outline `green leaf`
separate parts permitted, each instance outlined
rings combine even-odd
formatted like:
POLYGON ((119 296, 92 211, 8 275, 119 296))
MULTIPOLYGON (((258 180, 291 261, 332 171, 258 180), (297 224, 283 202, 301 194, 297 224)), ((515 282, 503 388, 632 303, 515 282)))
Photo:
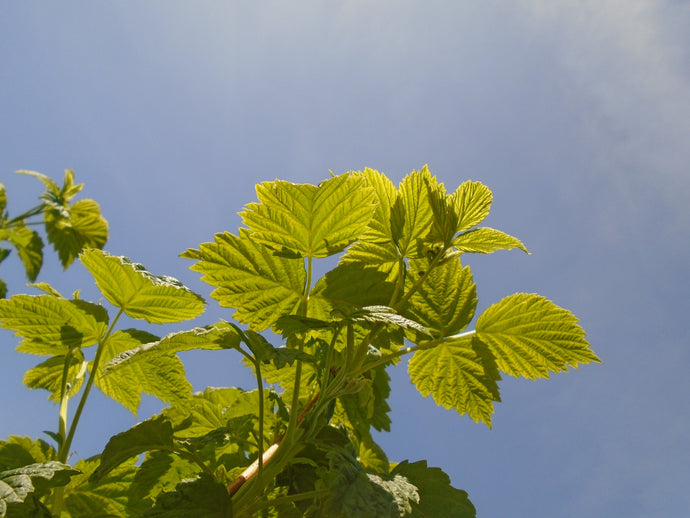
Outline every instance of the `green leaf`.
MULTIPOLYGON (((183 401, 191 396, 192 387, 185 377, 184 366, 180 359, 172 353, 162 353, 155 355, 145 355, 140 361, 123 363, 116 368, 109 368, 106 374, 103 370, 109 367, 107 363, 95 379, 96 386, 106 395, 114 399, 136 415, 141 399, 141 393, 152 394, 163 401, 173 403, 183 401)), ((104 344, 102 354, 104 358, 117 358, 122 352, 144 347, 141 345, 157 341, 157 337, 141 331, 132 330, 114 332, 104 344)))
POLYGON ((385 476, 379 474, 367 473, 356 459, 351 447, 342 447, 328 449, 325 454, 329 462, 329 470, 322 473, 316 485, 317 489, 328 488, 330 491, 328 497, 321 501, 318 510, 313 510, 306 516, 326 516, 336 518, 347 518, 352 517, 367 518, 396 517, 403 516, 412 510, 411 504, 419 500, 417 489, 404 477, 399 475, 385 476))
POLYGON ((437 338, 453 335, 465 329, 472 319, 477 305, 476 288, 469 265, 463 268, 459 258, 453 258, 426 273, 426 261, 411 261, 411 271, 407 281, 410 290, 420 277, 427 275, 426 279, 410 298, 404 313, 411 318, 432 331, 433 335, 437 338))
POLYGON ((191 291, 174 278, 166 276, 156 276, 147 271, 143 265, 132 262, 125 257, 114 256, 98 249, 87 249, 80 256, 81 261, 93 276, 98 287, 107 300, 133 318, 142 319, 152 323, 166 323, 179 322, 199 316, 204 310, 204 299, 191 291))
POLYGON ((45 494, 53 487, 67 486, 71 477, 79 472, 62 463, 54 461, 36 463, 0 472, 0 517, 5 517, 9 504, 22 504, 29 495, 34 493, 38 496, 45 494))
POLYGON ((24 340, 17 349, 22 352, 56 355, 65 354, 75 347, 87 347, 96 343, 106 332, 108 321, 107 313, 102 307, 79 300, 71 300, 49 295, 32 296, 26 295, 16 295, 8 299, 0 300, 0 327, 12 330, 24 340))
POLYGON ((394 276, 398 274, 399 261, 402 257, 397 245, 400 240, 405 218, 402 198, 395 186, 386 176, 374 170, 366 168, 364 172, 355 174, 364 178, 366 184, 374 189, 377 203, 375 212, 364 233, 359 236, 359 240, 352 245, 342 259, 343 262, 359 262, 369 265, 374 265, 394 276))
POLYGON ((50 393, 49 400, 59 403, 61 399, 62 381, 64 370, 65 362, 69 361, 69 365, 67 375, 67 391, 68 397, 73 397, 80 389, 83 383, 88 363, 84 359, 82 352, 78 348, 67 358, 63 355, 54 356, 36 366, 26 372, 23 379, 23 383, 29 388, 34 389, 47 389, 50 393))
POLYGON ((479 229, 470 230, 457 236, 452 243, 455 248, 462 252, 479 253, 491 253, 498 250, 512 249, 517 248, 527 253, 529 253, 525 246, 516 238, 500 231, 488 227, 478 228, 479 229))
POLYGON ((292 365, 296 360, 310 362, 316 361, 312 356, 299 350, 286 347, 275 347, 271 344, 261 335, 250 330, 246 332, 247 344, 257 360, 266 363, 273 362, 276 368, 280 369, 287 365, 292 365))
POLYGON ((170 452, 159 450, 149 452, 135 475, 129 492, 132 499, 139 500, 156 498, 162 491, 172 491, 182 480, 194 478, 199 473, 199 466, 188 459, 179 456, 170 452))
POLYGON ((60 189, 56 183, 49 177, 43 174, 34 171, 24 170, 17 170, 16 173, 37 178, 46 185, 47 191, 55 194, 59 194, 60 189))
POLYGON ((348 419, 354 429, 362 437, 369 433, 371 427, 379 431, 390 431, 390 418, 388 414, 390 410, 387 400, 390 393, 390 378, 383 364, 368 371, 363 375, 365 382, 360 390, 353 394, 342 396, 340 400, 348 419))
POLYGON ((476 518, 476 509, 470 501, 466 492, 452 487, 448 475, 438 468, 429 468, 426 461, 420 461, 412 463, 403 460, 391 472, 391 476, 403 476, 416 487, 419 494, 419 501, 411 503, 412 511, 404 516, 411 518, 476 518))
POLYGON ((479 182, 468 180, 460 185, 452 196, 452 201, 457 217, 457 223, 456 232, 462 232, 480 223, 488 216, 492 201, 493 195, 488 187, 479 182))
POLYGON ((229 233, 216 234, 214 243, 201 244, 199 250, 189 250, 181 256, 199 261, 190 268, 203 274, 202 280, 217 288, 210 294, 224 307, 237 308, 234 316, 239 322, 251 325, 252 329, 261 331, 271 326, 280 316, 293 313, 300 304, 306 280, 306 273, 303 260, 286 258, 274 255, 270 249, 258 243, 241 228, 239 237, 229 233))
POLYGON ((331 320, 334 310, 347 315, 366 306, 385 306, 389 304, 393 293, 393 284, 387 281, 387 276, 384 272, 371 268, 365 268, 359 263, 344 263, 339 265, 317 281, 310 294, 309 316, 326 321, 331 320))
POLYGON ((143 516, 146 518, 232 518, 232 502, 227 492, 225 485, 218 482, 205 473, 192 480, 186 480, 177 485, 174 492, 164 492, 157 499, 154 507, 143 516))
POLYGON ((71 264, 81 251, 87 248, 103 248, 108 238, 108 223, 101 214, 99 204, 92 199, 83 199, 74 203, 71 207, 67 206, 49 207, 45 209, 44 220, 48 239, 53 245, 59 256, 62 265, 65 269, 71 264))
POLYGON ((7 291, 7 284, 3 281, 5 280, 0 279, 0 299, 2 299, 6 297, 7 291))
POLYGON ((170 420, 160 414, 142 422, 129 429, 110 438, 100 457, 100 464, 90 477, 91 482, 98 482, 119 465, 131 458, 152 450, 171 450, 175 447, 173 436, 173 428, 170 420))
POLYGON ((251 238, 282 254, 292 257, 325 257, 339 252, 356 240, 366 227, 375 209, 373 190, 365 185, 363 178, 348 173, 328 179, 317 186, 306 184, 296 184, 278 180, 257 185, 257 195, 260 203, 249 203, 240 215, 249 229, 251 238))
POLYGON ((569 366, 576 368, 582 363, 599 362, 599 359, 590 348, 583 329, 577 324, 578 320, 573 314, 539 295, 519 293, 507 297, 486 309, 479 318, 476 325, 477 337, 488 346, 495 357, 499 370, 516 377, 522 376, 531 379, 539 377, 549 378, 549 372, 567 371, 569 366))
POLYGON ((4 184, 0 183, 0 220, 2 216, 2 215, 6 208, 8 199, 7 198, 6 188, 4 184))
POLYGON ((7 440, 0 441, 0 471, 48 461, 54 460, 56 453, 54 449, 47 443, 40 439, 33 439, 28 437, 10 436, 7 440))
POLYGON ((132 489, 138 470, 136 463, 137 458, 131 458, 115 468, 97 483, 92 483, 89 479, 98 466, 100 460, 96 457, 85 460, 81 460, 74 466, 83 473, 74 478, 65 491, 65 506, 71 518, 132 518, 141 516, 144 511, 152 506, 152 502, 148 499, 132 497, 132 489))
POLYGON ((39 274, 42 265, 43 257, 43 243, 40 237, 37 233, 21 223, 15 224, 10 228, 9 235, 9 241, 14 245, 23 264, 28 279, 33 282, 39 274))
POLYGON ((419 243, 425 238, 431 227, 433 217, 433 213, 429 197, 429 190, 445 193, 443 186, 437 182, 436 177, 431 175, 427 165, 419 171, 414 171, 404 178, 399 188, 404 210, 404 222, 398 246, 402 255, 412 258, 419 257, 419 243))
POLYGON ((422 395, 426 398, 430 393, 437 404, 447 409, 453 408, 461 414, 466 414, 477 422, 483 422, 491 428, 491 417, 494 411, 493 403, 501 401, 496 381, 501 380, 493 357, 484 344, 470 336, 448 339, 431 348, 417 351, 409 361, 408 370, 412 381, 422 395))
POLYGON ((161 356, 170 356, 179 352, 197 349, 202 350, 218 350, 238 347, 240 343, 240 335, 237 329, 232 324, 221 322, 203 327, 197 327, 190 330, 171 333, 159 340, 155 337, 151 340, 139 344, 114 356, 104 367, 104 373, 109 374, 112 370, 116 370, 123 366, 130 365, 145 360, 149 360, 161 356))

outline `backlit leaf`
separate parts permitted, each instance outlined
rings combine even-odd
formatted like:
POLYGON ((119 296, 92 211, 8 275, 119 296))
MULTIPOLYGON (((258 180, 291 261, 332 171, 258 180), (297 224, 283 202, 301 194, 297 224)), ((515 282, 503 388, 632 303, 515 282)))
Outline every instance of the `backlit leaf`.
POLYGON ((251 238, 282 254, 293 257, 325 257, 341 251, 361 234, 368 224, 375 209, 373 189, 367 187, 362 177, 347 173, 330 179, 316 186, 305 184, 296 184, 278 180, 257 185, 258 203, 249 203, 241 214, 244 223, 250 230, 251 238))
POLYGON ((456 191, 452 194, 452 201, 457 217, 457 225, 456 232, 462 232, 480 223, 488 216, 492 201, 493 195, 488 187, 479 182, 468 180, 460 185, 456 191))
MULTIPOLYGON (((43 389, 47 390, 51 393, 49 399, 55 402, 61 401, 62 381, 66 359, 65 355, 60 355, 52 357, 33 368, 29 369, 24 375, 23 382, 26 386, 32 389, 43 389)), ((69 356, 69 367, 67 373, 67 394, 71 397, 75 395, 79 390, 83 383, 87 368, 87 362, 85 361, 81 350, 77 349, 69 356)))
POLYGON ((83 472, 72 479, 72 483, 65 489, 65 506, 71 518, 129 518, 138 517, 151 506, 151 501, 143 498, 133 498, 132 489, 138 469, 135 463, 137 459, 132 457, 116 467, 95 484, 89 480, 99 463, 99 459, 95 457, 84 460, 80 460, 74 467, 83 472))
POLYGON ((399 187, 404 213, 404 221, 399 244, 400 253, 407 257, 419 257, 419 241, 423 240, 430 230, 433 218, 433 213, 429 198, 429 190, 437 190, 442 193, 446 193, 444 187, 436 181, 436 177, 432 175, 426 165, 419 171, 414 171, 405 177, 399 187))
POLYGON ((156 497, 163 491, 171 491, 183 480, 195 477, 199 471, 199 466, 188 459, 167 451, 158 450, 147 453, 145 458, 135 475, 129 492, 131 498, 136 500, 145 499, 152 499, 156 497))
POLYGON ((479 318, 476 325, 477 335, 490 349, 495 356, 498 368, 502 371, 513 376, 521 376, 532 379, 539 377, 549 377, 549 372, 567 371, 568 366, 577 368, 579 364, 600 361, 590 348, 583 329, 577 324, 578 320, 572 313, 558 306, 544 297, 534 294, 524 294, 520 293, 509 296, 486 309, 479 318))
POLYGON ((15 224, 10 228, 8 240, 14 245, 23 264, 28 279, 33 282, 37 277, 42 265, 43 257, 43 242, 38 234, 23 224, 15 224))
POLYGON ((457 236, 452 243, 455 248, 462 252, 479 253, 491 253, 495 251, 516 248, 528 253, 526 247, 516 238, 500 231, 487 227, 483 227, 468 231, 457 236))
POLYGON ((384 175, 374 170, 366 168, 364 172, 354 174, 364 178, 366 184, 374 189, 377 203, 375 212, 364 232, 359 236, 359 240, 352 245, 342 259, 343 262, 361 262, 368 265, 374 265, 387 272, 397 275, 397 267, 402 256, 397 244, 400 240, 405 217, 402 199, 393 183, 384 175))
POLYGON ((159 340, 155 338, 147 342, 143 342, 131 349, 126 350, 112 357, 104 369, 104 373, 108 373, 119 368, 124 365, 131 365, 137 362, 162 355, 167 356, 194 349, 207 350, 218 350, 237 347, 240 342, 240 335, 234 326, 225 322, 222 322, 204 327, 197 327, 190 330, 171 333, 159 340))
POLYGON ((103 248, 108 238, 108 223, 101 214, 99 204, 92 199, 83 199, 76 202, 71 206, 50 207, 46 209, 44 216, 48 240, 52 243, 60 258, 63 267, 68 267, 84 248, 103 248))
POLYGON ((242 323, 250 324, 253 330, 261 331, 271 326, 280 316, 293 313, 300 304, 306 280, 306 274, 303 260, 276 256, 271 250, 255 241, 244 231, 240 230, 240 237, 228 233, 216 234, 214 243, 203 243, 198 250, 189 250, 181 256, 199 261, 190 268, 203 274, 202 280, 217 288, 210 294, 224 307, 237 308, 233 317, 242 323))
POLYGON ((466 414, 474 420, 491 426, 491 417, 494 411, 494 402, 500 401, 497 382, 500 378, 493 357, 484 344, 470 336, 466 337, 446 340, 431 348, 417 351, 409 361, 408 369, 411 379, 421 394, 425 397, 431 394, 437 404, 447 409, 453 408, 461 414, 466 414))
MULTIPOLYGON (((463 268, 458 258, 453 258, 430 271, 419 289, 412 294, 404 313, 420 323, 430 329, 436 338, 453 335, 463 330, 472 320, 477 303, 476 288, 469 266, 463 268)), ((426 260, 411 261, 411 271, 407 281, 409 290, 416 283, 418 278, 426 273, 426 260)))
MULTIPOLYGON (((177 402, 187 399, 191 394, 192 387, 185 377, 184 365, 174 353, 162 353, 155 355, 148 355, 136 362, 127 362, 114 369, 108 369, 107 373, 103 373, 104 367, 95 379, 95 384, 103 393, 112 398, 136 414, 141 398, 141 393, 151 394, 166 402, 177 402)), ((132 330, 114 332, 106 341, 102 354, 105 359, 113 358, 124 352, 140 347, 144 344, 156 341, 157 337, 141 331, 132 330)))
POLYGON ((174 278, 166 276, 156 276, 147 271, 143 265, 132 262, 125 257, 114 256, 98 249, 87 249, 80 256, 81 261, 93 276, 98 287, 108 301, 125 312, 128 316, 154 323, 164 323, 179 322, 199 316, 204 310, 204 299, 191 291, 174 278))
POLYGON ((52 446, 40 439, 34 439, 29 437, 11 436, 6 440, 0 440, 0 471, 6 470, 37 463, 41 463, 55 459, 56 453, 52 446))
POLYGON ((24 339, 18 348, 19 351, 37 354, 49 354, 54 355, 65 354, 74 347, 85 347, 95 344, 105 333, 108 322, 107 312, 101 307, 81 300, 71 300, 49 295, 30 296, 26 295, 16 295, 8 299, 0 300, 0 326, 14 331, 16 335, 24 339))
POLYGON ((174 448, 173 428, 171 422, 165 417, 160 415, 153 417, 134 426, 128 430, 111 437, 100 456, 100 464, 90 477, 91 481, 96 482, 102 479, 115 468, 129 459, 149 451, 158 450, 170 450, 174 448))

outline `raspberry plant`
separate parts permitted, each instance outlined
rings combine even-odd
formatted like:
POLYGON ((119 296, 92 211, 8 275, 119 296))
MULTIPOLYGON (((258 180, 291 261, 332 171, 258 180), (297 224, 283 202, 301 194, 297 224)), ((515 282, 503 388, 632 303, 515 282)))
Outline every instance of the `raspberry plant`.
POLYGON ((233 312, 230 320, 158 337, 142 330, 118 328, 121 315, 161 325, 195 318, 204 311, 204 300, 171 277, 154 275, 138 263, 92 248, 79 256, 111 308, 75 297, 66 298, 44 283, 41 295, 16 295, 0 302, 0 324, 22 338, 17 350, 49 357, 25 375, 26 385, 47 390, 59 407, 58 430, 49 434, 54 443, 14 436, 0 443, 0 516, 235 517, 473 517, 477 514, 465 491, 453 488, 447 475, 423 461, 391 462, 372 436, 372 430, 390 431, 388 370, 407 356, 410 378, 423 396, 431 395, 436 403, 490 426, 502 374, 533 379, 597 360, 574 316, 540 295, 519 293, 506 297, 479 315, 471 331, 478 297, 470 268, 462 263, 463 254, 527 248, 516 238, 489 227, 478 227, 490 211, 492 192, 480 182, 465 181, 451 195, 425 167, 406 176, 397 188, 384 174, 370 169, 334 176, 315 186, 275 180, 257 185, 258 201, 245 206, 239 231, 217 233, 213 240, 181 254, 213 289, 211 296, 233 312), (162 412, 109 439, 100 455, 67 465, 75 430, 94 386, 136 414, 142 392, 152 394, 170 404, 162 412), (210 388, 193 393, 177 353, 194 349, 216 350, 219 362, 241 359, 256 377, 256 389, 210 388), (319 260, 337 255, 337 265, 318 279, 319 260), (70 421, 67 405, 77 397, 77 409, 70 421))

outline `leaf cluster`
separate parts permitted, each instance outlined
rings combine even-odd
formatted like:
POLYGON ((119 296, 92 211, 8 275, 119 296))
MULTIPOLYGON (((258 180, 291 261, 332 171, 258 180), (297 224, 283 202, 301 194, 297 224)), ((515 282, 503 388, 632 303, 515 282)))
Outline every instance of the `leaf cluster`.
POLYGON ((49 356, 24 376, 27 387, 45 389, 60 407, 55 449, 42 442, 16 438, 0 443, 0 476, 22 466, 37 465, 40 473, 59 472, 50 494, 21 489, 0 498, 4 505, 41 505, 62 516, 222 517, 263 516, 473 517, 476 512, 466 493, 452 487, 446 474, 423 461, 392 463, 371 432, 391 430, 389 369, 408 356, 409 377, 423 396, 431 395, 438 404, 490 426, 502 373, 532 379, 598 360, 573 314, 536 294, 515 294, 502 299, 478 316, 474 330, 468 330, 477 309, 477 288, 462 254, 526 248, 518 239, 495 229, 479 226, 489 214, 492 192, 480 182, 466 181, 451 193, 425 167, 406 176, 398 186, 373 169, 333 176, 316 186, 275 180, 257 185, 257 202, 247 204, 241 214, 244 226, 237 231, 216 234, 213 240, 181 254, 213 289, 211 296, 231 312, 236 323, 225 321, 157 337, 143 330, 116 328, 121 315, 159 325, 195 318, 204 310, 204 300, 171 277, 152 274, 141 265, 91 247, 79 256, 114 313, 99 304, 63 296, 45 284, 42 295, 18 295, 0 302, 0 325, 16 332, 20 352, 49 356), (142 393, 152 394, 171 405, 160 413, 111 438, 99 456, 66 467, 74 433, 93 385, 136 414, 142 393), (178 353, 194 349, 215 350, 220 362, 237 353, 256 376, 256 389, 220 387, 193 394, 178 353), (336 256, 337 265, 319 277, 323 258, 336 256), (72 422, 68 420, 67 406, 73 397, 79 400, 72 422))

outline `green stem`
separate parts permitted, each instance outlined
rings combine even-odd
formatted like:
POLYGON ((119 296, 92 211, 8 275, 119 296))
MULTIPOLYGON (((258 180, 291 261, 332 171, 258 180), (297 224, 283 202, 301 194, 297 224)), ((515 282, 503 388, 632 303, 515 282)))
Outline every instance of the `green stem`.
POLYGON ((18 222, 30 217, 40 214, 45 208, 46 204, 41 204, 36 206, 21 214, 9 220, 8 223, 10 224, 18 222))
POLYGON ((105 343, 109 337, 115 325, 123 313, 123 309, 120 309, 103 338, 99 340, 95 357, 92 366, 90 374, 76 410, 67 436, 62 446, 59 451, 58 458, 59 462, 66 462, 77 427, 86 402, 98 372, 100 362, 105 343))

